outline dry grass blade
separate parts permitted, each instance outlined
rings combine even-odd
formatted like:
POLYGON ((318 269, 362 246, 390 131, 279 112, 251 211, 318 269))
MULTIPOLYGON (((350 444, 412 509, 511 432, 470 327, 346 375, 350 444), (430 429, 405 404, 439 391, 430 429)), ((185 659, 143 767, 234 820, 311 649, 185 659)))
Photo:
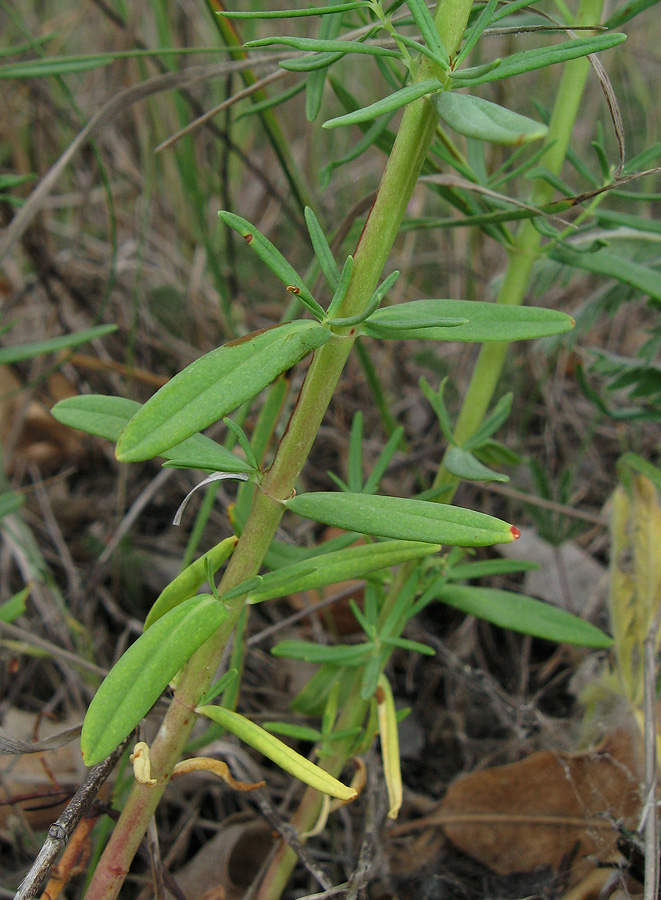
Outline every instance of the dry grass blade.
POLYGON ((5 258, 13 246, 23 235, 39 211, 65 169, 79 150, 106 124, 135 104, 157 93, 186 88, 205 80, 263 64, 272 64, 285 55, 273 55, 269 57, 204 66, 191 66, 181 72, 158 75, 119 93, 103 105, 80 132, 50 169, 12 220, 0 239, 0 263, 5 258))
POLYGON ((159 144, 154 150, 155 154, 167 149, 183 137, 190 134, 220 113, 229 108, 236 103, 252 95, 271 83, 281 79, 291 73, 283 69, 273 72, 233 95, 212 109, 206 112, 159 144))

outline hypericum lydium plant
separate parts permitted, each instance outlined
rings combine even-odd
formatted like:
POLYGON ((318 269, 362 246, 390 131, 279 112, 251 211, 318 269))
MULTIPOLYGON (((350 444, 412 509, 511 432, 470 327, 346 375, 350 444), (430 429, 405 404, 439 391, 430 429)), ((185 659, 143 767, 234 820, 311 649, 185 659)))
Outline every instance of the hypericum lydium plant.
MULTIPOLYGON (((649 0, 628 1, 599 34, 602 0, 582 0, 574 18, 560 2, 557 21, 545 15, 534 20, 541 29, 570 31, 559 41, 493 60, 485 43, 481 65, 469 66, 469 56, 484 34, 517 23, 514 14, 534 6, 534 0, 443 0, 432 13, 423 0, 385 4, 370 0, 288 11, 225 12, 223 30, 232 19, 320 17, 319 38, 285 36, 252 41, 247 49, 290 48, 297 52, 279 64, 305 81, 307 118, 317 120, 329 71, 336 62, 352 54, 361 65, 377 65, 392 93, 362 108, 339 82, 331 83, 346 112, 323 123, 324 128, 358 126, 362 133, 351 159, 374 144, 390 153, 379 189, 354 253, 339 262, 315 212, 305 209, 311 250, 332 299, 326 309, 282 253, 254 225, 232 212, 220 211, 222 224, 238 233, 302 307, 301 316, 227 343, 189 365, 142 406, 121 397, 83 396, 61 402, 53 411, 59 421, 117 442, 117 458, 124 463, 164 456, 165 464, 243 480, 234 514, 235 531, 184 570, 163 592, 147 617, 144 633, 111 670, 92 702, 83 726, 82 747, 86 764, 101 762, 131 733, 171 682, 176 693, 153 744, 135 756, 141 771, 89 886, 87 900, 116 898, 146 828, 200 715, 233 733, 309 786, 292 821, 302 837, 323 825, 324 793, 345 802, 357 794, 339 778, 347 761, 380 735, 391 817, 397 814, 401 797, 395 706, 385 670, 394 648, 431 654, 431 648, 402 636, 408 621, 430 603, 441 602, 507 628, 557 641, 606 648, 612 641, 592 625, 531 597, 464 584, 473 577, 526 568, 524 563, 469 561, 463 549, 505 543, 518 537, 517 527, 485 514, 451 505, 458 480, 505 480, 493 466, 508 453, 493 437, 510 412, 511 396, 501 398, 488 415, 509 342, 566 334, 575 323, 563 312, 522 306, 534 261, 544 254, 565 264, 609 275, 661 300, 658 274, 621 256, 615 266, 605 253, 603 233, 586 248, 581 242, 583 212, 571 227, 551 217, 584 202, 596 205, 617 177, 608 166, 582 197, 554 198, 590 64, 587 56, 619 45, 626 37, 610 30, 651 4, 649 0), (361 418, 355 418, 350 444, 348 481, 337 492, 296 493, 295 487, 350 352, 361 335, 377 340, 463 341, 483 344, 459 418, 453 425, 440 388, 421 384, 449 444, 431 491, 411 499, 378 495, 379 482, 402 436, 396 430, 368 478, 363 473, 361 418), (285 640, 273 653, 318 664, 319 670, 292 705, 320 722, 320 726, 298 729, 274 723, 268 731, 236 712, 246 613, 250 605, 326 586, 348 578, 367 579, 364 608, 352 607, 365 636, 360 643, 331 646, 285 640), (429 190, 455 206, 464 223, 478 226, 507 249, 508 263, 496 303, 434 298, 387 305, 398 272, 383 274, 413 191, 422 173, 429 190), (565 63, 549 121, 535 121, 475 95, 480 85, 565 63), (274 538, 285 511, 344 530, 347 534, 316 548, 292 549, 274 538), (236 422, 224 420, 243 450, 243 458, 200 433, 272 385, 250 442, 236 422), (311 362, 271 465, 261 462, 283 406, 284 373, 310 355, 311 362), (318 741, 318 764, 310 763, 273 735, 274 731, 318 741), (483 149, 488 142, 514 147, 508 162, 488 174, 483 149), (532 179, 532 196, 513 201, 500 193, 507 182, 523 173, 532 179), (230 667, 215 684, 217 668, 234 633, 230 667), (396 112, 403 112, 395 134, 389 127, 396 112), (196 593, 208 579, 212 593, 196 593), (227 563, 218 586, 215 574, 227 563)), ((296 858, 283 843, 263 879, 260 899, 278 897, 296 858)), ((630 176, 650 162, 649 154, 616 174, 630 176)))

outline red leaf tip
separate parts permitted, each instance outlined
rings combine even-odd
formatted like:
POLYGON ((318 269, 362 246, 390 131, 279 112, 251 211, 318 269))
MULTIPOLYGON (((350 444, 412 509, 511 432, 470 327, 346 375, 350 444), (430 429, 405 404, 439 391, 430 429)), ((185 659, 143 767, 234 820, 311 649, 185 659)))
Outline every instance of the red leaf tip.
POLYGON ((510 531, 512 535, 513 540, 517 540, 521 535, 521 534, 520 530, 515 526, 513 524, 510 528, 510 531))

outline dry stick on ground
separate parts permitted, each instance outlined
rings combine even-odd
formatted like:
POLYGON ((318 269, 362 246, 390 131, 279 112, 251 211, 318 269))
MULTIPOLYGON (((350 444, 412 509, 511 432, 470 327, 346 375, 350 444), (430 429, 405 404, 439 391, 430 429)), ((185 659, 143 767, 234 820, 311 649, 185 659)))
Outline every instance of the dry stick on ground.
POLYGON ((30 900, 38 895, 41 882, 45 878, 59 853, 66 846, 78 824, 88 810, 101 787, 120 758, 130 739, 130 735, 108 758, 91 769, 86 780, 76 793, 64 811, 54 824, 50 826, 47 838, 32 866, 16 892, 14 900, 30 900))

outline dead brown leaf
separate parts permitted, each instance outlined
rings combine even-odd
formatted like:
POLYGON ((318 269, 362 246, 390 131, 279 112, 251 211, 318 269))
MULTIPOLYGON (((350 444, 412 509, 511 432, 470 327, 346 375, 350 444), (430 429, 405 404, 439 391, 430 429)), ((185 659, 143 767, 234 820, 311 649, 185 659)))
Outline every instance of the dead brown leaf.
MULTIPOLYGON (((417 820, 417 828, 439 824, 452 844, 501 875, 531 871, 539 866, 551 866, 554 871, 571 869, 574 876, 582 875, 595 864, 588 857, 605 858, 614 851, 617 834, 608 816, 633 824, 632 820, 640 804, 641 753, 638 741, 625 731, 611 733, 596 749, 575 754, 541 751, 519 762, 472 773, 457 780, 449 789, 436 812, 417 820)), ((396 827, 391 834, 414 831, 415 821, 396 827)))

